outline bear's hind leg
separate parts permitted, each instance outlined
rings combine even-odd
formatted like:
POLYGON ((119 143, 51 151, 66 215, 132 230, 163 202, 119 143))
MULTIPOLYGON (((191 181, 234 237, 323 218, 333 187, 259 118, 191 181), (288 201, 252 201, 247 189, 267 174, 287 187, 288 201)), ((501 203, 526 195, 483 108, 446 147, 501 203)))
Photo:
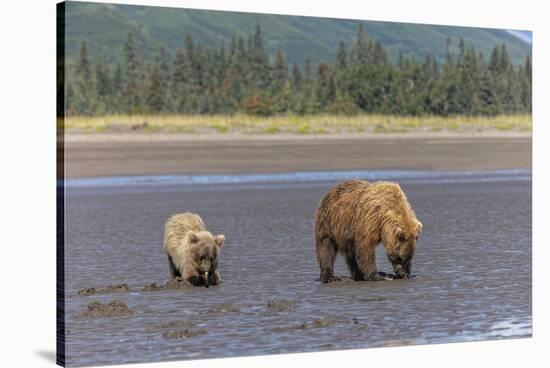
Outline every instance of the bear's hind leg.
POLYGON ((325 237, 320 240, 317 238, 316 245, 317 256, 320 268, 320 278, 323 283, 326 283, 340 280, 340 278, 334 276, 334 264, 337 253, 335 244, 329 237, 325 237))

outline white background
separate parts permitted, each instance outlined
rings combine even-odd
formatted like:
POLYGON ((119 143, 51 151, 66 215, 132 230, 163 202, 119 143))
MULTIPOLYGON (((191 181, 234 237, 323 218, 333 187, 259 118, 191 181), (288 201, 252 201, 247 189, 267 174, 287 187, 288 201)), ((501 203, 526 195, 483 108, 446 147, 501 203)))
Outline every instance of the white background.
MULTIPOLYGON (((0 86, 1 90, 0 139, 1 178, 0 205, 2 216, 0 223, 1 244, 0 315, 0 358, 2 367, 35 367, 52 366, 55 355, 55 45, 55 1, 13 1, 2 3, 0 19, 0 86)), ((361 1, 341 0, 329 2, 298 0, 232 0, 166 1, 131 1, 125 3, 182 7, 376 20, 380 20, 533 30, 534 122, 533 198, 534 216, 533 338, 493 342, 465 343, 288 355, 131 365, 135 367, 300 367, 313 365, 317 367, 354 366, 385 367, 435 367, 500 366, 505 367, 546 365, 549 341, 548 271, 549 267, 549 204, 548 139, 549 135, 550 29, 544 1, 479 1, 409 0, 361 1)), ((517 273, 529 271, 518 268, 517 273)), ((515 277, 512 273, 501 277, 515 277)))

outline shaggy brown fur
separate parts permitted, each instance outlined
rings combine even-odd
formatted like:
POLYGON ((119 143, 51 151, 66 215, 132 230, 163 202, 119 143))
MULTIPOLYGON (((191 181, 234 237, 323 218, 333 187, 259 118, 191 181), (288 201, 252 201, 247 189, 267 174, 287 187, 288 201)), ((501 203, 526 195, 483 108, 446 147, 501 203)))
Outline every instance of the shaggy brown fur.
POLYGON ((320 275, 322 283, 337 280, 333 273, 334 262, 338 252, 344 255, 353 280, 376 280, 383 279, 378 275, 375 259, 375 248, 381 241, 398 279, 410 276, 411 260, 416 250, 416 242, 422 230, 422 225, 415 215, 405 195, 398 184, 390 182, 379 182, 371 183, 360 180, 351 180, 336 185, 325 195, 316 211, 315 220, 316 252, 321 271, 320 275))
POLYGON ((221 278, 218 268, 218 255, 225 239, 224 235, 218 235, 214 236, 206 230, 203 220, 197 214, 189 213, 177 214, 170 217, 165 226, 164 248, 167 254, 172 278, 181 277, 196 286, 207 286, 220 284, 221 278))

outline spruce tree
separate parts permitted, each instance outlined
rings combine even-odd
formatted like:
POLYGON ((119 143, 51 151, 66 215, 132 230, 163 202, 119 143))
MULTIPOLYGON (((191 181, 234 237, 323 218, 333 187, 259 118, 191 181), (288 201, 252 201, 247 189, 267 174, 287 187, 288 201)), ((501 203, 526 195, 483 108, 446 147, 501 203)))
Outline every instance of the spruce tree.
POLYGON ((306 55, 305 62, 305 80, 309 82, 310 81, 312 80, 312 69, 311 60, 309 55, 306 55))
POLYGON ((521 95, 521 99, 523 107, 529 114, 532 110, 532 67, 531 60, 530 56, 527 56, 525 61, 524 66, 518 73, 520 80, 521 95))
POLYGON ((195 45, 193 40, 191 36, 186 36, 185 41, 185 49, 186 55, 188 59, 191 64, 194 62, 195 56, 195 45))
POLYGON ((221 107, 219 108, 223 111, 230 111, 232 112, 240 108, 244 98, 247 85, 248 75, 246 71, 248 70, 247 63, 247 55, 243 38, 239 38, 237 48, 230 61, 227 72, 226 71, 222 85, 221 96, 223 96, 220 102, 221 107))
POLYGON ((124 110, 122 105, 122 101, 124 89, 124 78, 123 71, 121 65, 117 61, 115 68, 113 76, 113 92, 112 103, 114 107, 113 112, 121 112, 124 110))
POLYGON ((402 52, 400 48, 398 52, 397 66, 400 70, 404 69, 405 65, 404 57, 402 52))
POLYGON ((158 61, 159 65, 160 83, 161 87, 159 87, 165 92, 163 93, 164 99, 164 105, 163 107, 164 111, 171 111, 172 107, 172 98, 170 84, 171 75, 170 62, 170 58, 168 54, 162 46, 159 51, 159 57, 158 61))
POLYGON ((355 46, 355 63, 360 64, 366 64, 369 59, 369 41, 366 36, 364 32, 362 23, 359 24, 357 31, 356 41, 355 46))
POLYGON ((113 83, 111 70, 109 65, 106 60, 105 56, 103 56, 96 66, 96 86, 97 94, 102 97, 105 97, 113 93, 113 83))
POLYGON ((317 79, 316 77, 317 85, 316 95, 317 99, 318 107, 321 111, 328 111, 332 102, 335 100, 337 92, 336 89, 336 83, 330 66, 326 63, 320 63, 317 68, 317 79))
POLYGON ((85 83, 91 83, 91 70, 90 61, 88 55, 87 47, 86 42, 83 41, 80 48, 78 61, 77 64, 77 72, 85 83))
POLYGON ((500 45, 496 45, 493 49, 491 54, 489 63, 488 68, 490 72, 494 75, 499 73, 500 71, 500 62, 501 58, 500 53, 500 45))
POLYGON ((224 75, 228 66, 228 62, 225 47, 225 43, 222 41, 219 49, 217 54, 215 58, 215 82, 217 83, 222 80, 223 80, 224 75))
POLYGON ((298 64, 294 62, 292 72, 292 78, 293 82, 292 84, 295 91, 299 91, 300 90, 302 86, 303 78, 302 72, 298 64))
POLYGON ((374 64, 387 64, 387 56, 386 52, 380 42, 376 42, 372 53, 372 59, 374 64))
POLYGON ((124 45, 125 65, 125 73, 126 71, 124 92, 126 108, 127 112, 132 113, 139 112, 142 106, 141 103, 141 75, 140 71, 141 63, 137 48, 132 33, 130 32, 124 45))
POLYGON ((94 88, 91 69, 91 63, 89 59, 86 43, 82 41, 77 64, 77 73, 76 86, 73 97, 73 106, 77 112, 88 115, 93 113, 94 111, 95 98, 93 88, 94 88))
POLYGON ((490 72, 487 66, 483 64, 480 69, 479 82, 479 99, 480 103, 479 110, 473 112, 474 114, 489 115, 495 115, 501 112, 500 102, 496 93, 495 88, 493 77, 490 72))
POLYGON ((278 49, 276 53, 276 57, 275 62, 273 73, 274 91, 275 93, 279 92, 288 79, 288 66, 285 60, 285 57, 282 49, 278 49))
POLYGON ((176 50, 172 67, 172 85, 171 83, 172 101, 176 112, 183 113, 188 112, 188 97, 191 92, 190 79, 191 69, 191 65, 184 50, 180 48, 176 50))
POLYGON ((460 67, 460 72, 458 94, 458 102, 460 106, 460 110, 457 112, 464 114, 471 114, 480 109, 479 102, 479 73, 477 57, 473 48, 469 47, 464 50, 460 67))
POLYGON ((336 56, 336 62, 335 67, 336 71, 344 71, 347 69, 348 63, 347 57, 348 58, 347 52, 346 45, 342 40, 339 44, 336 56))
POLYGON ((265 90, 271 84, 271 72, 267 53, 263 46, 263 42, 259 17, 256 20, 255 32, 252 38, 252 43, 250 53, 251 57, 250 61, 251 75, 251 81, 254 87, 255 87, 259 90, 265 90))
POLYGON ((165 91, 162 87, 163 82, 162 80, 160 68, 160 63, 156 62, 152 67, 151 72, 149 76, 147 93, 146 98, 146 102, 148 107, 148 111, 154 113, 162 113, 164 109, 165 99, 165 91))
POLYGON ((229 56, 230 60, 232 59, 237 51, 237 39, 235 35, 232 35, 231 38, 230 45, 230 49, 229 56))

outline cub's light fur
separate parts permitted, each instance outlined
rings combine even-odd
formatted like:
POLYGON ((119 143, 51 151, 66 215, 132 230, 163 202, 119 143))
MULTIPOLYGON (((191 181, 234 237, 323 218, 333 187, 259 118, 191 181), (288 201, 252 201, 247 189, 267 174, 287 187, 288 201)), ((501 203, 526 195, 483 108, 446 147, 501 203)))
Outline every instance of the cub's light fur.
POLYGON ((337 279, 333 274, 333 267, 337 252, 344 255, 353 279, 358 280, 377 280, 382 278, 378 275, 375 259, 375 248, 381 241, 398 278, 410 276, 411 261, 416 249, 416 242, 422 230, 422 224, 417 218, 400 186, 396 183, 383 181, 372 183, 362 180, 351 180, 336 185, 323 197, 315 215, 315 230, 316 252, 321 271, 320 276, 322 282, 329 282, 337 279))
POLYGON ((176 214, 170 217, 165 225, 164 248, 167 254, 172 278, 181 277, 196 286, 207 286, 220 284, 221 278, 218 268, 218 256, 225 239, 225 235, 219 235, 213 236, 206 228, 203 221, 199 215, 187 212, 180 214, 176 214))

